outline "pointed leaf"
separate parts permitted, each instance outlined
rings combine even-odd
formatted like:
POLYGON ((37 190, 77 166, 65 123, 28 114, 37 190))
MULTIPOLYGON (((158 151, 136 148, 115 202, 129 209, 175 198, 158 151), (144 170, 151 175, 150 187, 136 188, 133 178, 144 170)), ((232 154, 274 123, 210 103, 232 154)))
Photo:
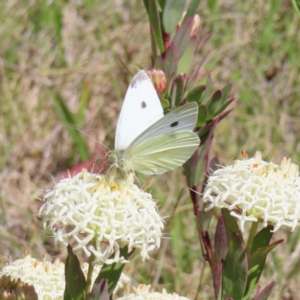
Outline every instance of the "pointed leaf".
POLYGON ((273 232, 271 231, 273 227, 270 225, 268 225, 268 226, 264 228, 259 232, 256 235, 253 241, 253 243, 251 249, 251 254, 264 247, 268 246, 273 235, 273 232))
POLYGON ((197 185, 199 183, 197 182, 196 181, 196 176, 198 167, 199 155, 199 149, 197 149, 193 155, 191 157, 184 165, 184 172, 187 182, 187 183, 190 188, 197 185))
POLYGON ((189 17, 193 17, 197 12, 200 1, 201 0, 192 0, 189 6, 187 13, 185 17, 185 19, 188 19, 189 17))
POLYGON ((108 291, 108 285, 106 280, 104 279, 102 279, 97 282, 98 281, 96 281, 88 298, 88 300, 108 300, 110 299, 108 291))
POLYGON ((159 7, 161 12, 162 12, 165 6, 166 2, 166 0, 157 0, 158 2, 159 7))
POLYGON ((231 90, 232 86, 232 84, 230 84, 226 86, 222 89, 222 97, 219 102, 219 106, 214 112, 212 116, 212 118, 218 115, 224 111, 233 100, 234 99, 228 99, 227 101, 227 98, 231 90))
POLYGON ((199 106, 198 114, 197 127, 199 127, 205 124, 208 117, 208 110, 206 106, 202 104, 200 105, 199 106))
POLYGON ((187 45, 187 47, 179 61, 178 69, 178 73, 181 74, 183 73, 188 74, 191 69, 194 58, 196 43, 196 38, 194 37, 190 39, 187 45))
MULTIPOLYGON (((241 240, 243 240, 243 237, 241 232, 235 220, 230 214, 230 212, 226 209, 224 208, 220 211, 222 211, 222 214, 225 221, 226 229, 226 234, 227 238, 231 236, 233 232, 234 233, 237 233, 241 240)), ((228 243, 229 245, 229 240, 228 243)))
POLYGON ((214 249, 215 257, 215 262, 217 263, 221 263, 225 258, 228 251, 228 247, 226 233, 226 229, 224 219, 222 215, 222 213, 220 213, 218 221, 216 228, 215 237, 214 249))
POLYGON ((209 115, 208 119, 211 119, 212 117, 219 108, 221 104, 220 101, 222 98, 222 92, 219 90, 217 90, 212 96, 209 101, 207 105, 208 105, 209 115))
POLYGON ((259 295, 256 295, 254 300, 267 300, 270 295, 275 284, 275 282, 273 281, 269 283, 262 291, 257 294, 259 295))
POLYGON ((212 119, 216 117, 220 114, 224 112, 227 108, 234 100, 234 98, 233 98, 229 100, 216 110, 214 114, 207 119, 213 118, 212 119))
POLYGON ((196 103, 200 104, 200 100, 202 97, 206 89, 206 86, 202 85, 198 85, 200 86, 197 86, 189 92, 186 98, 189 102, 198 102, 196 103))
POLYGON ((206 84, 206 87, 205 92, 202 97, 201 102, 201 103, 206 104, 208 103, 211 93, 212 87, 212 81, 210 76, 208 76, 206 84))
POLYGON ((222 103, 226 103, 225 102, 232 88, 232 84, 230 84, 226 85, 224 88, 223 86, 222 93, 222 103))
POLYGON ((83 84, 81 98, 80 96, 79 102, 79 106, 78 111, 76 117, 77 125, 82 126, 82 125, 84 121, 85 113, 87 108, 88 102, 90 98, 91 90, 90 85, 88 82, 84 82, 83 84))
POLYGON ((179 58, 182 58, 181 57, 185 51, 186 48, 191 37, 192 28, 193 22, 193 18, 188 18, 190 19, 185 20, 181 26, 177 31, 174 37, 172 42, 177 46, 179 55, 179 58))
MULTIPOLYGON (((227 236, 228 244, 228 252, 225 261, 223 265, 223 288, 226 296, 231 297, 234 299, 242 299, 244 294, 247 282, 248 265, 246 252, 244 246, 243 241, 237 233, 233 232, 230 236, 227 236)), ((227 221, 225 218, 225 223, 227 221)))
POLYGON ((295 11, 298 15, 300 18, 300 4, 299 0, 292 0, 292 4, 295 11))
POLYGON ((263 248, 261 248, 255 252, 252 253, 249 259, 249 263, 248 280, 247 287, 245 293, 244 299, 248 299, 247 297, 251 295, 254 290, 264 268, 265 263, 267 255, 270 251, 283 241, 284 240, 280 240, 263 248))
POLYGON ((166 0, 166 1, 163 12, 163 19, 162 17, 164 29, 166 33, 172 33, 176 28, 178 24, 181 19, 186 4, 186 0, 166 0))
POLYGON ((222 297, 220 297, 222 293, 222 278, 223 264, 221 263, 217 264, 216 263, 213 267, 213 282, 214 294, 219 298, 216 298, 222 300, 222 297))
POLYGON ((160 56, 159 55, 156 59, 154 66, 154 69, 159 70, 163 70, 165 71, 164 67, 164 63, 162 57, 160 56))
POLYGON ((146 8, 148 14, 149 16, 149 2, 153 0, 143 0, 145 8, 146 8))
POLYGON ((152 54, 151 58, 152 62, 152 66, 154 66, 157 58, 157 47, 156 43, 154 30, 152 25, 150 23, 150 29, 151 45, 152 54))
POLYGON ((184 90, 186 78, 186 76, 182 75, 178 75, 174 82, 173 81, 173 86, 176 86, 176 92, 175 103, 175 107, 178 107, 183 100, 184 98, 184 90))
POLYGON ((73 142, 76 146, 80 156, 81 160, 84 161, 88 160, 89 156, 88 146, 79 131, 76 129, 77 123, 76 117, 72 113, 67 106, 64 100, 59 93, 54 93, 56 94, 53 94, 56 106, 59 111, 60 120, 69 134, 72 139, 73 142))
POLYGON ((74 254, 70 245, 69 244, 67 248, 68 252, 68 256, 66 262, 65 269, 66 287, 65 285, 64 300, 68 299, 77 300, 85 299, 86 295, 86 280, 84 275, 80 266, 80 263, 76 255, 74 254))
POLYGON ((161 53, 165 52, 164 51, 164 45, 162 35, 162 30, 159 13, 157 5, 157 2, 152 0, 148 1, 145 0, 144 2, 147 9, 148 14, 150 23, 153 27, 153 29, 155 36, 156 42, 161 53))
MULTIPOLYGON (((103 265, 97 277, 96 282, 98 282, 102 279, 105 279, 108 283, 108 291, 110 295, 112 294, 114 290, 121 275, 123 269, 125 265, 124 263, 114 263, 110 265, 103 265)), ((125 257, 123 258, 128 259, 132 252, 128 253, 128 247, 124 247, 124 248, 120 250, 120 257, 125 257)))
POLYGON ((228 249, 226 234, 226 230, 224 220, 221 213, 220 213, 218 221, 216 228, 215 238, 214 249, 215 258, 214 261, 215 264, 213 270, 213 283, 215 295, 218 295, 221 288, 222 269, 223 265, 223 261, 225 260, 228 249))
POLYGON ((178 60, 178 51, 177 46, 173 43, 172 42, 166 51, 166 52, 164 60, 164 70, 166 74, 167 80, 169 83, 173 76, 177 74, 178 60))

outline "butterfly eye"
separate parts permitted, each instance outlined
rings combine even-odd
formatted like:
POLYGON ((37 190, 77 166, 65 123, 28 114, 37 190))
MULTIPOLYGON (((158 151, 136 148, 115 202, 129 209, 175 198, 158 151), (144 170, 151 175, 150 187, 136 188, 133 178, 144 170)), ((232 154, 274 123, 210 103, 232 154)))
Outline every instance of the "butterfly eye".
POLYGON ((142 101, 141 106, 142 108, 146 108, 147 106, 146 102, 144 101, 142 101))
POLYGON ((179 122, 177 121, 172 123, 171 122, 170 127, 174 127, 178 126, 179 122))

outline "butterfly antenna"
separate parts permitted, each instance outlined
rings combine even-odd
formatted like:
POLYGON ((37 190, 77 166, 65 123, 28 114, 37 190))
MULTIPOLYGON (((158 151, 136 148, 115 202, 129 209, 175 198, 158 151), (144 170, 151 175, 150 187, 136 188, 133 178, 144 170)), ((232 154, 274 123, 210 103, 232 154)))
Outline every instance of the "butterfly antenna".
POLYGON ((110 151, 111 151, 111 149, 101 142, 96 139, 95 139, 89 135, 85 133, 85 132, 78 128, 76 128, 79 132, 88 137, 99 144, 104 147, 110 151))

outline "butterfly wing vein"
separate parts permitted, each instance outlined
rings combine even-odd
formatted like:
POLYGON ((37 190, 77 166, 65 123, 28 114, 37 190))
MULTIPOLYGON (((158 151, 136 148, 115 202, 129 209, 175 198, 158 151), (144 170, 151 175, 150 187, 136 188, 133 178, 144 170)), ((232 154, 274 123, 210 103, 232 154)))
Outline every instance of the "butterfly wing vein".
POLYGON ((196 125, 198 113, 198 107, 197 103, 193 102, 184 105, 173 110, 167 114, 139 135, 130 145, 127 149, 130 149, 142 143, 147 140, 152 139, 159 136, 171 134, 177 132, 184 132, 193 131, 196 125))
POLYGON ((180 166, 188 160, 198 147, 200 140, 197 134, 192 132, 179 132, 171 134, 156 137, 152 139, 145 141, 132 149, 126 154, 126 157, 130 162, 134 170, 146 174, 161 174, 180 166))

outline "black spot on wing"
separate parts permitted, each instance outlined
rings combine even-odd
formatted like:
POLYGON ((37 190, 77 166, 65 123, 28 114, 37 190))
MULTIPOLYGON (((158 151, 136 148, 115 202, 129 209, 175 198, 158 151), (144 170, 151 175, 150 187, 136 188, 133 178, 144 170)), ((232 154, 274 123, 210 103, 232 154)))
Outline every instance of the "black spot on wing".
POLYGON ((175 127, 179 125, 179 121, 177 121, 172 123, 171 122, 170 127, 175 127))
POLYGON ((146 72, 142 70, 143 71, 140 71, 135 75, 130 84, 130 85, 132 88, 136 88, 140 83, 144 81, 149 80, 149 78, 146 72))
POLYGON ((147 105, 145 101, 142 101, 141 106, 143 109, 147 107, 147 105))

